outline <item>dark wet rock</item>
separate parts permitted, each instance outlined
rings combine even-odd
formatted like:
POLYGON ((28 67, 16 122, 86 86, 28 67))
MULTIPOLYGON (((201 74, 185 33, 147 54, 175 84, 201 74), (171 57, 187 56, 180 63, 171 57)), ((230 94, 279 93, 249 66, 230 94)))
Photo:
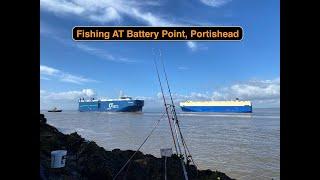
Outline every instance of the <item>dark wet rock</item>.
POLYGON ((40 114, 40 122, 41 124, 45 124, 47 121, 43 114, 40 114))
MULTIPOLYGON (((135 151, 115 149, 111 151, 107 151, 103 148, 98 146, 95 142, 86 140, 76 133, 77 132, 67 135, 59 132, 55 127, 48 125, 45 117, 40 113, 40 175, 41 179, 82 179, 105 180, 112 179, 135 151), (51 158, 51 150, 67 150, 67 157, 65 167, 57 169, 50 168, 51 158)), ((137 152, 133 159, 119 175, 116 180, 164 180, 164 158, 158 158, 148 154, 145 155, 141 152, 137 152)), ((230 180, 231 178, 221 172, 208 170, 199 170, 193 165, 187 166, 188 176, 190 180, 230 180)), ((184 180, 181 163, 178 156, 174 154, 173 156, 167 159, 167 178, 171 180, 184 180)))

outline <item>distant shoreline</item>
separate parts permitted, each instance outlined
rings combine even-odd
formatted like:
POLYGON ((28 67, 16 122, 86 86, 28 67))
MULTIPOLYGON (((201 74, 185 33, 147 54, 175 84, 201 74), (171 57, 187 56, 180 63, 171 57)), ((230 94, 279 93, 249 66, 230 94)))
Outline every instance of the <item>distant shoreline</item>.
MULTIPOLYGON (((142 112, 162 112, 163 109, 164 111, 164 109, 160 107, 161 108, 144 108, 142 112)), ((253 111, 257 110, 270 109, 280 109, 280 107, 266 107, 268 108, 262 107, 253 107, 253 111)), ((63 111, 68 111, 66 112, 75 111, 79 111, 76 109, 63 109, 63 111)), ((40 111, 47 111, 51 109, 49 109, 40 109, 40 111)), ((177 108, 178 112, 182 112, 178 107, 178 110, 177 108)))

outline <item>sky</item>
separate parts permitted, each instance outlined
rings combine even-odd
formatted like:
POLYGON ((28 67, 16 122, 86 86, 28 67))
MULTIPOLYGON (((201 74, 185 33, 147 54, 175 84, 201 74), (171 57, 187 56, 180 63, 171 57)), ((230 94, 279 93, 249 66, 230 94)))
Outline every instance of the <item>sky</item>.
POLYGON ((232 100, 236 98, 252 101, 254 107, 279 107, 280 101, 280 10, 279 1, 273 0, 267 1, 245 0, 155 0, 143 1, 135 0, 40 0, 40 109, 50 109, 54 107, 77 110, 79 98, 118 98, 120 90, 126 95, 145 100, 145 108, 162 107, 160 89, 153 61, 153 49, 161 49, 162 54, 175 102, 190 100, 232 100), (131 42, 76 42, 72 40, 72 27, 77 26, 96 26, 234 26, 242 26, 244 33, 242 41, 212 41, 200 42, 184 41, 176 42, 172 41, 158 42, 151 41, 131 42))

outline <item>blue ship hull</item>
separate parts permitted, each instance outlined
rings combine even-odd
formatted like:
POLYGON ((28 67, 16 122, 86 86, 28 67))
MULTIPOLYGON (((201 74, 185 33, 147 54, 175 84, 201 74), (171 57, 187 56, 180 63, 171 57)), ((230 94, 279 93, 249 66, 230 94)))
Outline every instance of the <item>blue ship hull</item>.
POLYGON ((83 101, 79 102, 79 106, 78 110, 81 112, 95 111, 106 112, 137 112, 142 111, 142 107, 144 106, 144 101, 142 100, 118 100, 120 101, 114 100, 116 101, 92 101, 87 102, 83 101))
POLYGON ((252 106, 185 106, 181 107, 182 111, 191 112, 225 112, 242 113, 252 113, 252 106))

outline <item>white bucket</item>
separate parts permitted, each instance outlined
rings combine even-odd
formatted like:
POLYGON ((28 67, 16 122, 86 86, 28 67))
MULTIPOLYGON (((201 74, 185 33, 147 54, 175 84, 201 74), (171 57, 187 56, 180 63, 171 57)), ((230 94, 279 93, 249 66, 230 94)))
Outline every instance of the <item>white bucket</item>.
POLYGON ((51 168, 60 168, 65 166, 66 157, 67 151, 65 150, 55 150, 57 151, 52 151, 51 154, 51 168))

